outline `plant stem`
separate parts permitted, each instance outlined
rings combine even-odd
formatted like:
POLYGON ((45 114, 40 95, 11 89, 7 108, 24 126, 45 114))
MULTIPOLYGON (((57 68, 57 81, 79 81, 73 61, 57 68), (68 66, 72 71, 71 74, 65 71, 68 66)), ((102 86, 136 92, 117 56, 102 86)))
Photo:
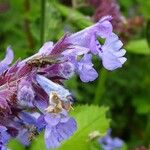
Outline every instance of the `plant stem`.
POLYGON ((30 9, 30 4, 29 0, 24 0, 24 7, 25 15, 24 22, 25 32, 27 37, 29 50, 31 50, 28 52, 30 53, 33 51, 30 51, 33 50, 34 46, 33 38, 30 28, 30 20, 28 18, 27 14, 29 13, 30 9))
POLYGON ((46 0, 41 0, 41 44, 42 46, 44 42, 45 30, 45 10, 46 0))
POLYGON ((100 75, 96 89, 94 101, 93 103, 98 105, 99 104, 100 104, 103 93, 104 95, 105 89, 105 83, 107 76, 107 72, 103 67, 100 71, 99 75, 100 73, 100 75))

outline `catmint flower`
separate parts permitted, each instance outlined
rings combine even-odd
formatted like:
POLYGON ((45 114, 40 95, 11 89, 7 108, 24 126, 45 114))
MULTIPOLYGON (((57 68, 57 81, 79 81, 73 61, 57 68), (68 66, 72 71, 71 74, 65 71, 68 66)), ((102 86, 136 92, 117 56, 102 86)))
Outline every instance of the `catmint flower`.
POLYGON ((110 20, 113 18, 110 16, 106 16, 108 17, 104 17, 98 22, 92 26, 88 27, 85 29, 76 33, 72 34, 69 38, 70 42, 74 44, 74 45, 78 45, 83 47, 90 48, 91 38, 93 35, 98 36, 102 37, 100 38, 105 38, 109 36, 112 32, 112 26, 110 22, 110 20))
POLYGON ((55 44, 51 41, 45 43, 44 44, 40 49, 38 53, 39 54, 46 54, 51 52, 54 45, 55 44))
POLYGON ((92 56, 91 54, 87 54, 85 55, 84 55, 82 59, 77 63, 76 67, 77 69, 77 73, 79 74, 81 81, 86 82, 92 81, 96 79, 98 77, 98 73, 96 71, 93 67, 93 65, 91 61, 92 57, 92 56))
POLYGON ((7 128, 3 126, 0 125, 0 149, 5 150, 7 150, 6 146, 5 146, 10 138, 10 136, 7 132, 7 128))
POLYGON ((81 31, 71 35, 69 38, 69 40, 73 43, 75 43, 75 47, 76 49, 76 45, 89 49, 89 53, 90 52, 93 54, 97 55, 102 59, 102 63, 105 68, 109 70, 113 70, 122 67, 122 66, 126 60, 126 59, 127 58, 123 57, 126 51, 124 49, 120 49, 123 45, 121 41, 119 40, 118 36, 113 33, 112 30, 112 26, 110 22, 111 19, 113 19, 109 16, 105 17, 103 17, 99 22, 92 26, 81 31), (99 37, 105 39, 105 42, 102 46, 99 42, 97 38, 99 37))
POLYGON ((31 58, 39 57, 41 55, 46 55, 50 53, 51 53, 51 52, 53 48, 53 43, 54 42, 50 41, 45 43, 44 44, 39 50, 38 53, 35 54, 30 57, 27 58, 21 61, 20 64, 21 65, 28 61, 29 60, 33 59, 31 58))
POLYGON ((121 48, 123 45, 123 43, 121 42, 116 34, 112 33, 109 37, 107 37, 103 45, 100 44, 97 39, 93 39, 92 48, 93 46, 92 51, 93 53, 98 55, 101 58, 103 66, 108 70, 112 70, 122 67, 122 63, 123 65, 124 63, 127 59, 124 57, 123 57, 126 52, 123 48, 122 50, 121 48), (94 42, 95 41, 97 42, 94 42))
POLYGON ((52 148, 58 147, 62 141, 68 139, 74 132, 77 128, 77 126, 75 120, 72 118, 68 117, 68 115, 66 111, 63 111, 59 114, 46 114, 43 116, 43 120, 39 119, 43 122, 40 123, 46 125, 45 134, 44 136, 47 149, 52 148))
POLYGON ((68 79, 72 77, 74 73, 75 67, 71 62, 66 62, 59 65, 60 69, 59 67, 60 73, 60 75, 65 78, 68 79))
POLYGON ((35 137, 38 133, 37 129, 39 125, 38 126, 37 120, 39 116, 39 114, 35 114, 37 115, 31 113, 25 112, 21 111, 23 112, 18 113, 18 118, 19 116, 20 120, 17 120, 15 123, 15 125, 19 130, 18 134, 16 138, 24 145, 26 145, 26 146, 30 144, 30 143, 35 137))
POLYGON ((103 150, 110 150, 121 149, 121 148, 123 145, 123 141, 120 139, 116 137, 114 138, 112 138, 110 134, 111 134, 111 130, 109 130, 106 136, 102 138, 101 138, 98 140, 99 142, 102 146, 103 150))
POLYGON ((67 101, 67 97, 71 95, 71 92, 70 94, 69 90, 66 89, 62 86, 56 83, 55 83, 41 75, 37 75, 36 78, 37 81, 40 85, 45 91, 49 96, 51 92, 55 92, 60 96, 62 101, 67 101))
POLYGON ((12 63, 14 56, 14 55, 12 50, 9 46, 6 51, 6 54, 5 58, 1 61, 0 62, 0 74, 3 73, 7 68, 8 70, 9 65, 12 63))
POLYGON ((19 83, 19 84, 17 96, 18 100, 18 104, 22 106, 32 106, 32 102, 33 102, 35 96, 32 86, 29 81, 23 80, 19 83))

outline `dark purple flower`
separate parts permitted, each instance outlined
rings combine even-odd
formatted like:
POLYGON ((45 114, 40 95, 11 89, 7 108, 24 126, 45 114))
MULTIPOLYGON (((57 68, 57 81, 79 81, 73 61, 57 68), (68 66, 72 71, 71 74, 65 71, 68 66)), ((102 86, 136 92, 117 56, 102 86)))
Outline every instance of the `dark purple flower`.
POLYGON ((123 22, 123 17, 120 11, 120 8, 116 0, 88 0, 90 5, 92 5, 95 9, 95 11, 93 17, 95 22, 97 22, 100 18, 104 16, 111 15, 113 18, 113 20, 111 21, 114 28, 115 29, 118 31, 118 28, 119 30, 121 26, 122 28, 123 22))

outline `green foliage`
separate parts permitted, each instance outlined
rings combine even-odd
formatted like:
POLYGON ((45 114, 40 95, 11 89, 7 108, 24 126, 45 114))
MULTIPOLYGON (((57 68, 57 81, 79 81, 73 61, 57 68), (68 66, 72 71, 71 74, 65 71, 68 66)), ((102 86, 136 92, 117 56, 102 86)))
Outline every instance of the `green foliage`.
POLYGON ((150 18, 147 22, 146 31, 146 37, 148 44, 150 50, 150 18))
POLYGON ((129 51, 129 52, 137 54, 150 55, 150 48, 149 48, 146 40, 145 39, 141 39, 139 40, 133 40, 129 42, 126 46, 127 51, 129 51))
POLYGON ((92 25, 92 21, 88 18, 78 11, 74 9, 67 7, 58 3, 53 3, 54 7, 56 7, 58 10, 62 15, 62 16, 66 17, 69 21, 75 25, 80 29, 82 29, 91 25, 92 25))
POLYGON ((16 140, 12 140, 8 143, 8 147, 12 150, 25 150, 25 147, 16 140))
POLYGON ((146 96, 144 99, 139 97, 136 98, 136 96, 133 100, 133 105, 136 109, 137 113, 142 114, 149 114, 150 112, 150 102, 147 98, 146 100, 146 96))
MULTIPOLYGON (((60 150, 74 150, 79 149, 86 150, 90 148, 88 147, 93 147, 91 142, 89 138, 89 134, 94 131, 98 131, 104 136, 107 131, 109 127, 109 119, 106 118, 106 113, 108 109, 105 107, 91 106, 86 105, 82 106, 78 106, 73 109, 75 110, 71 112, 71 116, 72 116, 76 119, 78 127, 78 128, 74 135, 68 140, 62 144, 60 148, 57 149, 60 150)), ((31 146, 30 150, 39 150, 43 149, 44 150, 45 145, 43 140, 43 136, 41 134, 33 143, 31 146)))
POLYGON ((150 14, 149 16, 150 8, 150 1, 148 0, 142 1, 144 0, 136 0, 140 3, 139 4, 141 11, 145 18, 150 19, 150 14))

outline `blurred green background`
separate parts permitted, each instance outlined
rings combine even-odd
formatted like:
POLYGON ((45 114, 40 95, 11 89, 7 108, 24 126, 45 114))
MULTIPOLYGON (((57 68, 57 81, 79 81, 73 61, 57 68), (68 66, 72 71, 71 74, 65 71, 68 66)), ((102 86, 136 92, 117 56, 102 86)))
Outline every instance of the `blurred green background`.
MULTIPOLYGON (((15 53, 15 59, 24 58, 31 55, 37 51, 44 42, 50 40, 55 42, 66 32, 76 32, 92 24, 103 15, 113 15, 114 19, 113 23, 115 28, 115 32, 119 34, 124 43, 124 47, 127 51, 126 55, 128 60, 122 68, 112 72, 107 71, 99 67, 100 62, 96 59, 93 60, 100 75, 96 81, 89 83, 81 83, 80 79, 75 76, 64 84, 71 90, 73 94, 76 98, 75 105, 84 104, 91 104, 108 107, 107 117, 111 119, 110 124, 110 128, 112 128, 112 134, 124 140, 126 144, 126 149, 138 149, 138 147, 143 146, 148 149, 150 142, 150 48, 149 50, 150 42, 150 0, 118 0, 116 5, 120 7, 120 11, 113 7, 108 11, 111 6, 110 4, 113 0, 93 0, 0 0, 0 58, 4 57, 6 46, 11 45, 15 53)), ((17 150, 24 149, 19 145, 12 142, 12 149, 17 150)), ((27 147, 26 149, 33 149, 38 150, 37 147, 43 148, 37 145, 37 142, 34 142, 31 147, 27 147)), ((72 146, 70 150, 74 149, 72 146)))

